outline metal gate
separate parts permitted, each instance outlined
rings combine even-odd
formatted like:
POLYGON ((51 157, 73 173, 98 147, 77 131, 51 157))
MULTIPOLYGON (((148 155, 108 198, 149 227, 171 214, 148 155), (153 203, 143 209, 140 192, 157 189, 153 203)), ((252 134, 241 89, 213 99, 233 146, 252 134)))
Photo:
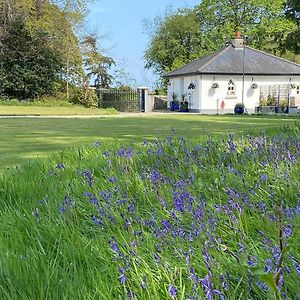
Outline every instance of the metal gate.
POLYGON ((97 92, 98 100, 98 108, 107 108, 112 107, 121 112, 141 112, 145 110, 145 97, 137 90, 130 89, 126 90, 112 89, 100 89, 95 92, 97 92))

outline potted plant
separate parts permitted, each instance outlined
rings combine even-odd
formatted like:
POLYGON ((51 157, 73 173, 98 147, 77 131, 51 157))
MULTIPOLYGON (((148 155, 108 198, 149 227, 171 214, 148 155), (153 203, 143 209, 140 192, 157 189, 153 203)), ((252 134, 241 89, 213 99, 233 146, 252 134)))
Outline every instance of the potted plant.
POLYGON ((212 88, 214 89, 219 88, 219 84, 216 82, 214 82, 211 87, 212 88))
POLYGON ((243 114, 245 110, 245 108, 244 104, 240 103, 238 103, 235 105, 234 112, 236 114, 243 114))
POLYGON ((258 88, 258 84, 256 83, 252 83, 251 86, 252 89, 257 89, 258 88))
POLYGON ((183 112, 187 112, 188 110, 188 101, 186 99, 186 95, 184 94, 181 95, 180 107, 180 111, 183 112))
POLYGON ((170 101, 170 110, 173 111, 178 110, 179 108, 179 102, 177 100, 177 96, 174 92, 172 95, 172 101, 170 101))
POLYGON ((191 82, 188 87, 189 91, 191 89, 195 89, 196 85, 192 82, 191 82))
POLYGON ((180 110, 182 112, 188 112, 189 110, 188 106, 188 102, 186 101, 182 102, 181 101, 180 110))

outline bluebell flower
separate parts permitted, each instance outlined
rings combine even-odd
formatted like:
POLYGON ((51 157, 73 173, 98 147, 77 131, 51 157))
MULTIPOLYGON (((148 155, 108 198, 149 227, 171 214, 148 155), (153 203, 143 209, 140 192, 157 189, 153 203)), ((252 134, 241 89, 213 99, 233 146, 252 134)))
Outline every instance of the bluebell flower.
POLYGON ((256 283, 259 288, 263 291, 267 292, 269 289, 267 284, 262 282, 259 280, 258 279, 257 283, 256 283))
POLYGON ((264 272, 272 272, 272 260, 270 259, 266 259, 265 261, 264 272))
POLYGON ((168 287, 168 292, 171 298, 174 299, 176 297, 177 291, 177 290, 175 286, 170 284, 168 287))
POLYGON ((117 156, 124 156, 124 152, 125 154, 124 149, 121 148, 117 150, 117 156))
POLYGON ((228 164, 227 169, 228 173, 233 174, 235 171, 230 164, 229 166, 228 164))
POLYGON ((300 216, 300 201, 299 199, 296 206, 296 211, 295 209, 297 216, 300 216))
POLYGON ((56 168, 60 170, 64 169, 64 165, 62 163, 58 163, 56 166, 56 168))
POLYGON ((128 207, 127 208, 127 209, 130 214, 134 213, 135 209, 135 207, 134 203, 130 203, 128 207))
POLYGON ((250 267, 254 267, 256 262, 256 257, 254 257, 248 256, 247 261, 248 266, 250 267))
POLYGON ((101 154, 105 157, 109 157, 109 155, 110 155, 108 151, 106 151, 101 154))
POLYGON ((87 170, 85 172, 84 170, 82 174, 86 180, 86 181, 90 187, 91 186, 93 185, 93 177, 91 172, 87 170))
POLYGON ((293 231, 292 229, 292 225, 290 224, 286 224, 288 225, 284 226, 283 231, 283 237, 286 238, 292 235, 293 231))
POLYGON ((100 221, 97 217, 93 215, 91 218, 94 224, 97 226, 100 224, 100 221))
POLYGON ((125 150, 124 155, 124 157, 129 158, 131 158, 133 155, 132 149, 133 148, 129 147, 125 150))
POLYGON ((266 174, 264 173, 265 174, 261 174, 259 178, 261 182, 262 181, 266 181, 268 178, 266 174))
POLYGON ((112 176, 108 178, 108 181, 111 183, 115 183, 116 182, 116 178, 113 176, 112 176))

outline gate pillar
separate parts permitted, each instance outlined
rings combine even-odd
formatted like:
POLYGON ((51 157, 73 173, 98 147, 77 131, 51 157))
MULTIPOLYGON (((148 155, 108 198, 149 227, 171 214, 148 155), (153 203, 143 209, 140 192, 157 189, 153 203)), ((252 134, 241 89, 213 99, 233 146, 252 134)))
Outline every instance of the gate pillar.
POLYGON ((137 89, 138 93, 139 105, 139 111, 142 112, 148 112, 152 110, 149 107, 149 95, 148 97, 149 89, 146 87, 138 87, 137 89))

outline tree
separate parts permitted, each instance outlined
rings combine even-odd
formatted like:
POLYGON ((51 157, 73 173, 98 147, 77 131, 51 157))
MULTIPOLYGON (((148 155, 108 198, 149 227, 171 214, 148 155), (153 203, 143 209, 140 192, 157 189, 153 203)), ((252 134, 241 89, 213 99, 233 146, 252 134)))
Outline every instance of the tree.
POLYGON ((294 31, 289 34, 286 40, 286 45, 288 49, 292 50, 295 54, 299 54, 300 56, 300 4, 299 0, 287 0, 286 5, 286 15, 288 18, 296 23, 297 27, 294 31))
POLYGON ((286 19, 283 13, 284 5, 284 0, 275 0, 271 1, 267 0, 204 0, 197 7, 201 31, 201 35, 206 35, 209 40, 216 41, 219 48, 222 41, 224 44, 224 39, 229 39, 235 32, 240 31, 245 36, 250 36, 250 45, 258 49, 276 54, 280 54, 284 53, 282 41, 285 39, 286 35, 294 29, 294 23, 286 19))
POLYGON ((130 87, 132 88, 137 86, 137 84, 136 80, 133 76, 132 74, 127 71, 128 64, 127 59, 123 58, 121 61, 116 64, 116 68, 115 68, 113 77, 114 79, 114 86, 119 88, 124 87, 130 87))
MULTIPOLYGON (((37 53, 41 49, 44 44, 44 50, 49 52, 49 62, 54 58, 51 54, 55 54, 55 60, 59 61, 60 69, 57 73, 60 80, 55 83, 66 91, 67 98, 69 98, 69 84, 78 85, 82 83, 87 71, 89 77, 95 77, 96 86, 108 86, 111 82, 111 76, 106 72, 114 62, 111 58, 103 55, 91 44, 88 50, 82 46, 81 40, 89 41, 84 37, 82 39, 84 28, 84 18, 87 12, 87 4, 94 0, 0 0, 0 55, 1 62, 0 75, 4 74, 2 64, 5 62, 11 65, 13 61, 8 62, 10 57, 15 58, 15 53, 12 48, 6 47, 4 52, 4 42, 10 39, 15 39, 16 47, 22 47, 19 43, 23 42, 29 47, 36 49, 37 53), (19 38, 11 28, 17 23, 21 34, 19 38), (39 49, 35 42, 40 39, 41 44, 39 49)), ((39 56, 35 56, 29 51, 28 56, 32 60, 32 64, 26 64, 26 74, 35 73, 36 69, 30 71, 30 66, 34 67, 39 60, 39 56)), ((15 78, 16 73, 12 70, 6 69, 6 77, 15 78)), ((32 76, 26 76, 26 84, 31 85, 29 79, 32 76)), ((53 60, 53 68, 56 70, 58 64, 53 60)), ((41 90, 37 89, 33 94, 40 94, 41 90)), ((23 90, 24 94, 28 96, 28 93, 23 90)), ((3 91, 10 91, 6 87, 3 91)), ((53 79, 50 73, 48 78, 53 79)), ((51 85, 48 92, 52 91, 51 85)), ((19 54, 24 50, 19 50, 19 54)), ((39 86, 32 84, 37 88, 39 86)))
POLYGON ((153 30, 149 45, 144 56, 147 68, 153 68, 156 73, 160 75, 181 66, 195 58, 197 58, 216 50, 225 45, 234 35, 236 31, 240 31, 244 35, 250 36, 250 45, 256 48, 277 54, 284 54, 283 41, 288 33, 294 30, 295 26, 293 21, 287 20, 283 13, 284 4, 284 0, 202 0, 200 4, 191 9, 180 10, 173 14, 166 16, 161 22, 157 22, 156 30, 153 30))
POLYGON ((98 50, 97 43, 97 38, 95 34, 91 34, 84 37, 82 44, 83 46, 83 58, 85 70, 87 71, 87 79, 89 80, 94 79, 94 86, 97 88, 109 88, 112 82, 113 77, 107 71, 115 64, 114 60, 110 57, 102 55, 98 50))
POLYGON ((8 96, 23 99, 32 98, 51 93, 54 87, 54 83, 58 80, 61 68, 61 62, 58 55, 48 45, 49 37, 47 33, 41 30, 33 34, 26 27, 22 19, 16 19, 7 26, 5 34, 1 37, 1 45, 0 68, 2 77, 1 82, 0 91, 8 96))
POLYGON ((152 68, 157 74, 161 75, 166 71, 168 71, 180 66, 189 61, 197 57, 201 51, 201 46, 199 45, 200 37, 198 20, 196 15, 193 10, 186 9, 177 11, 174 15, 170 15, 160 21, 158 21, 156 25, 157 27, 152 34, 150 43, 145 53, 144 58, 146 62, 146 68, 152 68))
POLYGON ((83 12, 75 10, 77 3, 87 2, 83 0, 65 0, 61 1, 47 0, 0 0, 0 43, 5 34, 7 38, 7 28, 11 26, 14 22, 22 20, 24 26, 31 35, 36 36, 43 32, 48 36, 47 43, 47 47, 58 56, 61 64, 61 78, 66 82, 67 88, 67 99, 68 97, 68 85, 69 81, 74 81, 83 74, 81 55, 78 40, 75 33, 75 27, 83 21, 83 12))

